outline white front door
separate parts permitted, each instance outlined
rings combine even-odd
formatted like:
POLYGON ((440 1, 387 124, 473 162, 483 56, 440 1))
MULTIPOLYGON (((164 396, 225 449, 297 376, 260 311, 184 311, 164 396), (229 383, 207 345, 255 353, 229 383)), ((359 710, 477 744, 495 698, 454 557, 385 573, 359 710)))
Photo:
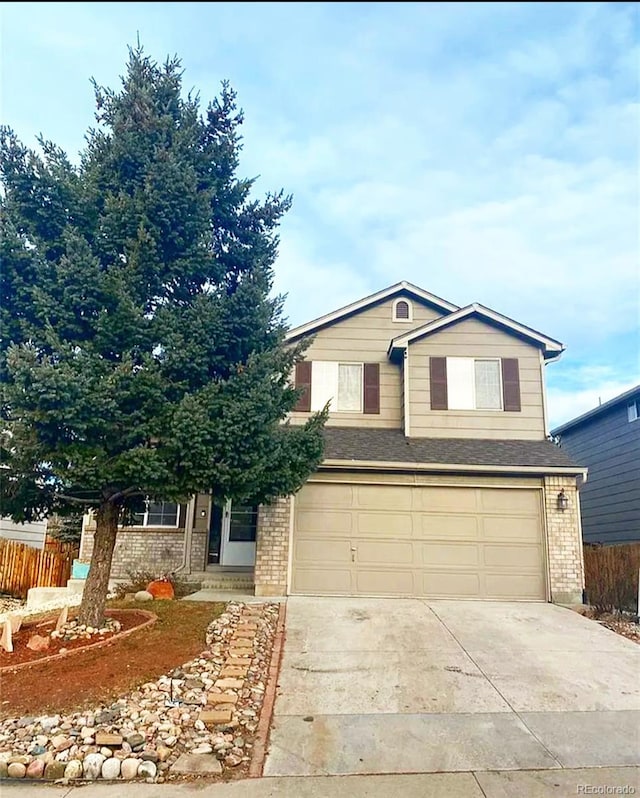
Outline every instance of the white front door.
POLYGON ((221 554, 220 564, 224 566, 255 566, 257 519, 258 508, 254 505, 232 504, 229 500, 224 509, 222 521, 221 554))

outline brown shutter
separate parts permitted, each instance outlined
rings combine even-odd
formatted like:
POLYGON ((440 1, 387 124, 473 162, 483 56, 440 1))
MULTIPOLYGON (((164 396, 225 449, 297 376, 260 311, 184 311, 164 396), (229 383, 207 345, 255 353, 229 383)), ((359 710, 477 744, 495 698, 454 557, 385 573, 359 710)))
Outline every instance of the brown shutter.
POLYGON ((379 414, 380 410, 379 367, 379 363, 364 363, 364 397, 363 408, 365 414, 379 414))
POLYGON ((300 396, 294 410, 296 411, 309 412, 311 409, 311 385, 312 365, 312 361, 301 361, 296 364, 295 371, 295 385, 296 389, 303 389, 303 393, 300 396))
POLYGON ((442 357, 430 357, 430 386, 431 410, 444 410, 448 409, 447 376, 446 358, 442 357))
POLYGON ((503 399, 504 410, 507 411, 517 412, 521 411, 521 406, 518 359, 514 358, 502 358, 503 399))

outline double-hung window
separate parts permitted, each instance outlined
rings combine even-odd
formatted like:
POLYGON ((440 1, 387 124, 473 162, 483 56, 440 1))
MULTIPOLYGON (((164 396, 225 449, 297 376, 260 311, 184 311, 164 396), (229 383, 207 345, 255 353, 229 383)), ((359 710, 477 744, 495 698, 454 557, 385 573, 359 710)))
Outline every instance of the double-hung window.
POLYGON ((503 391, 500 359, 492 359, 456 357, 446 358, 446 377, 448 400, 447 410, 503 410, 503 391))
POLYGON ((362 412, 363 390, 363 363, 338 363, 338 370, 337 404, 336 409, 339 412, 354 412, 358 413, 362 412))
POLYGON ((640 419, 640 398, 638 398, 628 403, 627 407, 628 421, 631 422, 640 419))
POLYGON ((141 497, 133 508, 132 515, 132 525, 144 527, 164 527, 177 528, 179 519, 179 504, 170 502, 153 502, 141 497))

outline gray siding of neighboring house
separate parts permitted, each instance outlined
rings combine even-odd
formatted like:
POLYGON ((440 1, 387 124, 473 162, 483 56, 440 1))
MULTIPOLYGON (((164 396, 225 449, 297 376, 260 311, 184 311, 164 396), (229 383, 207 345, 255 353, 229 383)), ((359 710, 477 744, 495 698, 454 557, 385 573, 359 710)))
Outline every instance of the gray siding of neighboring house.
POLYGON ((20 523, 16 523, 6 517, 0 517, 0 538, 3 538, 25 544, 39 549, 43 549, 46 535, 46 522, 20 523))
POLYGON ((588 480, 580 491, 583 531, 583 540, 590 543, 620 543, 640 540, 640 420, 628 422, 627 405, 625 401, 573 428, 561 433, 561 445, 575 461, 588 467, 588 480))

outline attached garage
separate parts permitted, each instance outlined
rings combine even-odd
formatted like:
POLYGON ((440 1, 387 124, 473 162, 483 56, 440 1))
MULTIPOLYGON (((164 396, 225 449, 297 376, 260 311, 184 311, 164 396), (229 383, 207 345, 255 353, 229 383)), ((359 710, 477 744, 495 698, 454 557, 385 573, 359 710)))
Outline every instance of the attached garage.
POLYGON ((510 485, 509 487, 468 485, 367 484, 345 481, 313 481, 306 484, 295 497, 294 509, 291 593, 304 595, 405 596, 409 597, 547 600, 547 593, 541 488, 510 485))

